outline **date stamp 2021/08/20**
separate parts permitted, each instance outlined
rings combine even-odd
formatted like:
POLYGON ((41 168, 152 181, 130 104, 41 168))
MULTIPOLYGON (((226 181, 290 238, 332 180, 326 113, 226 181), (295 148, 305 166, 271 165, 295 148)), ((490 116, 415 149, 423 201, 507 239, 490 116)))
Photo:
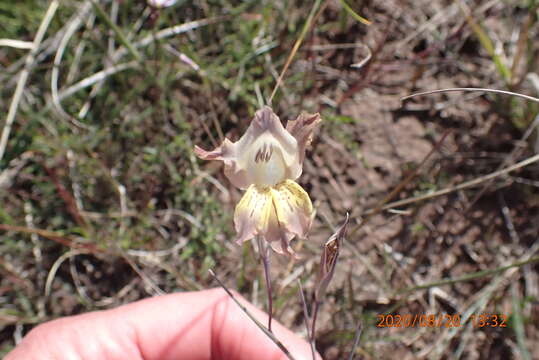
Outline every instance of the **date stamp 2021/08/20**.
POLYGON ((507 327, 507 315, 503 314, 485 313, 483 314, 472 314, 465 322, 460 314, 406 314, 402 315, 396 314, 377 314, 377 327, 384 328, 384 327, 405 328, 421 327, 434 328, 442 328, 459 327, 471 322, 472 328, 497 327, 502 328, 507 327))

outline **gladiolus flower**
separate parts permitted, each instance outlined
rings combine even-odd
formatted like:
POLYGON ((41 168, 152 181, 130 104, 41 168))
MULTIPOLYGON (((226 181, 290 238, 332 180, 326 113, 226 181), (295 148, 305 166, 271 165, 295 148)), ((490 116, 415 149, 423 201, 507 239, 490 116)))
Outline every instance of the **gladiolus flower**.
POLYGON ((287 122, 286 130, 270 107, 266 106, 256 112, 255 116, 245 134, 236 142, 225 139, 223 143, 213 151, 206 151, 195 145, 195 154, 203 160, 219 160, 224 162, 224 172, 233 185, 246 191, 235 210, 234 217, 235 228, 238 234, 237 242, 240 244, 257 236, 262 236, 272 247, 278 253, 295 254, 289 244, 295 236, 305 237, 311 225, 312 205, 310 198, 303 188, 294 181, 301 175, 305 151, 311 140, 313 130, 321 120, 319 114, 302 114, 295 120, 287 122))

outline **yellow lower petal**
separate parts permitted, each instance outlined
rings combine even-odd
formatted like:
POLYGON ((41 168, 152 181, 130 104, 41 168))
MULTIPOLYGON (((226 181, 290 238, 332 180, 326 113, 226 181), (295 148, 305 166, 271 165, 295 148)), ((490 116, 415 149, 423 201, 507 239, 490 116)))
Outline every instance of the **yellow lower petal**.
POLYGON ((286 180, 273 187, 261 187, 254 185, 250 186, 236 207, 234 218, 239 243, 250 239, 258 235, 263 236, 277 252, 293 253, 288 243, 295 236, 305 237, 311 225, 312 204, 308 195, 298 184, 291 180, 286 180))
POLYGON ((273 203, 276 210, 276 216, 282 224, 286 224, 287 229, 291 232, 301 237, 306 235, 311 225, 311 216, 313 209, 311 201, 305 190, 298 184, 291 180, 287 179, 276 186, 272 191, 273 203))

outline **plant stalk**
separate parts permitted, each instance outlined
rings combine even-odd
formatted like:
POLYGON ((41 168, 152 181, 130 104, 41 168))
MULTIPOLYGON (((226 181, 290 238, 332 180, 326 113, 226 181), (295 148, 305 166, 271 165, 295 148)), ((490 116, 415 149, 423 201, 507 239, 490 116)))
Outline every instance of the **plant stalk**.
POLYGON ((270 254, 269 247, 265 244, 263 239, 259 236, 257 237, 260 256, 263 264, 265 276, 266 285, 268 301, 268 330, 272 333, 272 317, 273 303, 272 290, 270 270, 270 254))

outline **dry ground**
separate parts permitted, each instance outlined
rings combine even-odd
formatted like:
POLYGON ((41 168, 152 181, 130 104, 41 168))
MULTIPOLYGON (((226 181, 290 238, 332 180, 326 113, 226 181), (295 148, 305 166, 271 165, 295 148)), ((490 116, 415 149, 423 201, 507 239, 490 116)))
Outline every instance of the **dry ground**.
MULTIPOLYGON (((309 294, 313 288, 321 246, 349 212, 352 220, 334 279, 321 310, 316 344, 324 359, 345 359, 351 348, 354 330, 359 320, 364 328, 355 356, 366 359, 539 359, 539 286, 537 254, 539 249, 539 166, 534 164, 476 186, 386 210, 361 222, 412 170, 418 173, 391 201, 409 198, 462 184, 535 155, 536 133, 527 136, 539 109, 536 103, 506 96, 474 92, 434 94, 400 102, 401 97, 415 92, 452 87, 477 87, 508 90, 539 96, 539 30, 537 1, 470 1, 461 3, 449 1, 348 1, 354 10, 373 22, 369 27, 356 21, 339 1, 328 1, 295 58, 273 106, 283 120, 294 117, 301 111, 320 111, 324 121, 311 147, 300 182, 312 198, 317 213, 309 239, 294 241, 301 260, 273 257, 277 319, 304 334, 296 279, 301 279, 309 294), (459 314, 463 323, 451 328, 377 328, 378 314, 446 314, 459 314), (507 327, 472 327, 471 314, 505 314, 507 327), (532 259, 536 261, 468 279, 468 275, 532 259), (369 47, 372 57, 358 69, 350 67, 368 57, 369 47)), ((128 52, 116 59, 113 51, 126 47, 105 20, 83 2, 63 2, 36 57, 4 158, 0 161, 0 355, 37 323, 60 316, 111 307, 162 292, 183 291, 216 286, 206 270, 212 268, 232 287, 260 306, 265 306, 262 269, 248 244, 244 248, 234 245, 231 212, 242 194, 225 179, 220 164, 198 162, 192 152, 194 143, 210 149, 223 135, 235 141, 241 135, 263 98, 267 98, 312 6, 311 2, 263 3, 182 3, 146 18, 138 31, 134 29, 145 8, 142 1, 100 2, 131 43, 177 24, 231 14, 242 21, 231 21, 226 16, 184 34, 160 39, 139 50, 144 61, 107 78, 102 87, 86 88, 62 100, 64 116, 52 105, 51 78, 62 35, 77 13, 92 14, 76 30, 60 63, 60 92, 104 68, 134 60, 128 52), (188 66, 169 47, 188 55, 201 69, 188 66), (89 112, 80 115, 88 100, 89 112)), ((0 36, 32 41, 47 5, 31 11, 22 2, 15 9, 0 3, 0 15, 14 19, 0 36)), ((0 47, 1 109, 7 112, 26 50, 0 47)))

